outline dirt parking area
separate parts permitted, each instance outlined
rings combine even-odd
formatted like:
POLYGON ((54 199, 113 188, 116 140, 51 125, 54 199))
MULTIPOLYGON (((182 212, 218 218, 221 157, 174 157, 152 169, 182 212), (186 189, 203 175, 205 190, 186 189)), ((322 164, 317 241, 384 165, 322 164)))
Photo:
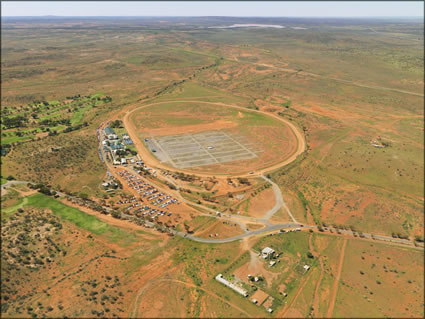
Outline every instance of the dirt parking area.
POLYGON ((255 299, 256 301, 257 299, 257 305, 261 305, 269 296, 268 294, 263 291, 259 289, 252 295, 251 300, 255 299))

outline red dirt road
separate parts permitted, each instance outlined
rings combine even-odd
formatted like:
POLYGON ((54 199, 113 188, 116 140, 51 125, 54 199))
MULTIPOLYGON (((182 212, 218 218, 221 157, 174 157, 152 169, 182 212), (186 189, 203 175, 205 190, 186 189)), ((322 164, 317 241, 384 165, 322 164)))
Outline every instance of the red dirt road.
POLYGON ((329 306, 326 317, 331 317, 334 309, 336 298, 338 287, 339 282, 341 275, 344 258, 346 245, 347 244, 347 240, 345 237, 341 251, 337 273, 337 275, 334 282, 332 290, 331 300, 329 306))

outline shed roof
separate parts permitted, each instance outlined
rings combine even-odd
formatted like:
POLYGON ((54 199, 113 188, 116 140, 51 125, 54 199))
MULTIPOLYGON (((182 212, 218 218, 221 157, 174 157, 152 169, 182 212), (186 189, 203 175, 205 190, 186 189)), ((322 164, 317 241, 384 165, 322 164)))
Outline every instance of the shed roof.
POLYGON ((115 132, 112 128, 108 127, 107 126, 104 130, 105 134, 109 135, 111 134, 115 134, 115 132))
POLYGON ((272 248, 268 247, 267 247, 262 250, 262 254, 269 254, 274 253, 274 250, 272 248))
POLYGON ((114 145, 110 145, 111 149, 115 150, 122 149, 124 148, 122 144, 112 144, 114 145))

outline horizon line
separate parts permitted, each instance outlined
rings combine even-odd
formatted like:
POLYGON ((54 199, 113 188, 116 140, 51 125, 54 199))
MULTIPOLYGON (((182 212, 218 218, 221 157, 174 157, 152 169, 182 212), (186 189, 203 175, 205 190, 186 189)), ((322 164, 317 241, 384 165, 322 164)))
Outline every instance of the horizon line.
POLYGON ((85 16, 81 15, 39 15, 29 16, 31 15, 23 16, 1 15, 2 19, 4 17, 24 18, 35 17, 106 17, 155 17, 159 18, 184 17, 188 18, 195 17, 217 17, 240 18, 424 18, 424 16, 363 16, 244 16, 210 15, 190 15, 186 16, 180 15, 172 16, 174 15, 164 15, 166 16, 158 15, 145 15, 147 16, 139 15, 116 15, 118 16, 110 15, 89 15, 85 16))

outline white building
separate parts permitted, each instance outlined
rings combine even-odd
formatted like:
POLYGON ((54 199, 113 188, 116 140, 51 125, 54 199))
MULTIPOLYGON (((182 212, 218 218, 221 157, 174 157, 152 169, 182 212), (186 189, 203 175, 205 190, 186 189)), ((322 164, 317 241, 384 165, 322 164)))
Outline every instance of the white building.
POLYGON ((272 248, 268 247, 267 247, 263 249, 261 253, 263 258, 265 259, 272 256, 275 252, 272 248))
POLYGON ((108 137, 109 140, 116 140, 118 138, 117 135, 113 134, 109 134, 108 137))
POLYGON ((215 279, 223 284, 228 287, 232 289, 245 297, 249 296, 248 295, 247 291, 244 289, 240 287, 239 287, 223 278, 222 274, 220 274, 216 276, 215 279))

